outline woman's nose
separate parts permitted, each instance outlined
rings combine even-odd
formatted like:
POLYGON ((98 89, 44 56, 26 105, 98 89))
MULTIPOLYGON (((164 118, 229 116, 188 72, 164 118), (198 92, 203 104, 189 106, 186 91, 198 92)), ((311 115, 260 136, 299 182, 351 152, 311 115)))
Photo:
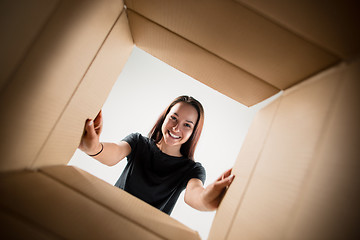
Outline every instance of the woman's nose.
POLYGON ((180 125, 176 124, 173 126, 173 130, 175 131, 179 131, 179 126, 180 125))

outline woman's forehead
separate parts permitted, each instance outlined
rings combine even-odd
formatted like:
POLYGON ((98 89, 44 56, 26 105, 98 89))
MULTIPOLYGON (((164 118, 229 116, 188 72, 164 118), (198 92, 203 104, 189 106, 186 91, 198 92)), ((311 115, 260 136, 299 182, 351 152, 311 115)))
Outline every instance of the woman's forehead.
POLYGON ((197 109, 196 111, 195 107, 190 104, 184 102, 180 102, 176 104, 171 108, 170 113, 175 113, 180 116, 178 117, 191 118, 186 120, 189 120, 196 121, 198 116, 197 109))

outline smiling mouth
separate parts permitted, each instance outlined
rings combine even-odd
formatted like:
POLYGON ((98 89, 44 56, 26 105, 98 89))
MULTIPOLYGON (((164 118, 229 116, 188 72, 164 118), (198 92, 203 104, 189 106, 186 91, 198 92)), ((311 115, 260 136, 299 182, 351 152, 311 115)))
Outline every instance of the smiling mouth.
POLYGON ((182 138, 179 136, 177 136, 173 134, 169 131, 168 130, 169 135, 173 138, 178 139, 182 138))

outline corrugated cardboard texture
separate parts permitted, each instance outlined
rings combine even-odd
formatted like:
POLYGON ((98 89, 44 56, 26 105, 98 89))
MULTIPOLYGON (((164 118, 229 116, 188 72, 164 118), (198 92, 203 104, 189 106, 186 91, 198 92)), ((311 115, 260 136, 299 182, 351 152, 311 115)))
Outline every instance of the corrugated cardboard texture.
POLYGON ((360 183, 359 179, 360 161, 360 152, 359 148, 360 138, 360 111, 359 107, 360 99, 360 61, 352 65, 349 70, 344 71, 341 75, 341 84, 338 89, 337 94, 332 101, 332 105, 327 119, 324 125, 322 135, 318 143, 316 153, 313 155, 315 160, 310 170, 294 212, 285 236, 288 239, 360 239, 360 233, 359 225, 360 221, 360 183))
POLYGON ((40 226, 28 219, 27 219, 13 211, 0 207, 0 218, 2 237, 4 239, 34 239, 39 240, 58 239, 62 238, 59 235, 55 234, 40 226))
POLYGON ((238 2, 261 14, 282 26, 291 30, 306 39, 344 59, 350 59, 360 53, 360 29, 359 25, 360 21, 360 2, 352 0, 342 0, 312 1, 308 0, 302 1, 274 0, 270 1, 258 0, 235 0, 238 2))
POLYGON ((133 48, 133 43, 127 19, 126 13, 123 12, 114 26, 82 80, 74 93, 52 131, 49 135, 46 142, 37 157, 31 165, 32 169, 51 164, 66 164, 74 153, 80 141, 84 124, 84 119, 89 118, 94 118, 105 101, 111 89, 121 72, 133 48), (50 164, 48 156, 53 156, 50 164))
POLYGON ((220 58, 208 51, 196 45, 156 24, 129 10, 128 13, 133 37, 136 45, 146 51, 172 66, 184 72, 212 88, 248 106, 255 104, 275 94, 279 90, 269 84, 226 61, 220 58))
POLYGON ((11 75, 19 65, 24 58, 27 52, 38 35, 44 27, 55 9, 59 1, 55 0, 42 0, 22 1, 2 0, 0 3, 0 30, 1 34, 0 43, 0 64, 1 68, 0 75, 0 91, 11 75))
POLYGON ((278 98, 268 106, 260 111, 255 117, 247 135, 242 147, 242 150, 239 155, 232 171, 236 178, 232 183, 231 188, 228 189, 226 196, 221 203, 221 207, 217 210, 216 215, 213 221, 209 236, 210 239, 226 239, 228 233, 237 212, 238 212, 249 184, 257 164, 264 144, 267 138, 271 126, 277 111, 280 101, 278 98))
POLYGON ((197 233, 178 222, 166 214, 123 191, 79 169, 67 166, 47 168, 36 172, 24 171, 4 174, 0 176, 0 195, 8 197, 0 199, 1 218, 5 223, 1 222, 1 229, 2 235, 11 238, 17 237, 29 239, 42 238, 85 239, 200 239, 197 233), (13 232, 15 226, 21 227, 13 232), (4 224, 12 227, 5 229, 4 224))
MULTIPOLYGON (((0 171, 12 170, 45 164, 40 161, 34 164, 42 149, 49 154, 54 154, 54 163, 67 163, 76 145, 75 141, 82 135, 79 126, 84 124, 85 117, 94 117, 102 104, 122 67, 130 53, 133 44, 125 18, 115 28, 121 27, 122 34, 116 31, 110 36, 110 32, 122 12, 123 6, 121 1, 65 1, 60 2, 27 53, 23 62, 16 70, 14 75, 8 79, 0 95, 0 110, 2 114, 0 124, 5 127, 1 133, 2 142, 0 148, 3 157, 0 163, 0 171), (109 56, 109 45, 117 45, 113 48, 117 53, 109 56), (78 115, 65 125, 63 121, 68 121, 68 114, 78 115), (104 62, 107 57, 113 62, 108 67, 104 62), (55 141, 54 145, 47 146, 48 139, 55 141), (59 123, 63 128, 58 132, 53 132, 58 130, 59 123), (80 104, 73 108, 74 101, 80 104), (60 134, 63 141, 57 142, 60 134), (63 143, 69 140, 69 135, 71 139, 69 143, 63 143), (109 71, 108 75, 103 73, 109 71), (109 41, 106 40, 109 34, 109 41), (90 68, 94 64, 94 69, 90 68)), ((46 164, 53 164, 47 160, 46 164)))
MULTIPOLYGON (((221 1, 213 0, 207 1, 145 0, 126 0, 127 7, 150 21, 154 22, 170 32, 192 43, 196 46, 209 52, 248 73, 259 78, 280 89, 285 89, 324 69, 340 60, 333 54, 297 35, 291 29, 287 29, 241 4, 234 1, 221 1)), ((157 33, 143 30, 145 26, 137 25, 132 25, 132 15, 128 15, 135 43, 141 42, 140 48, 144 47, 152 54, 156 54, 158 58, 177 59, 182 49, 172 49, 172 56, 167 52, 161 52, 150 44, 157 33), (134 34, 135 31, 143 34, 134 34)), ((183 60, 195 66, 199 64, 196 58, 190 56, 183 60)), ((203 75, 198 74, 195 78, 202 82, 206 82, 206 70, 202 70, 203 75)), ((226 79, 229 71, 219 67, 215 69, 226 79)), ((192 76, 192 72, 188 68, 178 64, 180 70, 192 76)), ((171 39, 163 39, 163 43, 170 44, 171 39)), ((171 61, 165 60, 171 65, 171 61)), ((216 82, 222 82, 221 78, 216 82)), ((226 95, 232 96, 225 91, 226 95)))
POLYGON ((44 168, 39 171, 8 172, 13 170, 67 163, 78 144, 85 119, 95 117, 133 48, 132 36, 137 45, 162 60, 226 95, 249 106, 295 84, 277 100, 257 114, 234 168, 235 178, 218 210, 209 238, 217 239, 348 239, 358 234, 360 191, 358 185, 360 132, 359 128, 360 116, 358 105, 360 101, 360 62, 340 66, 299 84, 305 78, 335 64, 343 58, 348 60, 359 53, 359 29, 351 10, 346 17, 346 1, 333 1, 324 3, 329 9, 318 3, 287 3, 277 0, 277 4, 269 6, 261 1, 197 1, 127 0, 132 37, 121 1, 76 1, 64 0, 45 2, 37 0, 31 4, 8 1, 1 1, 1 33, 10 35, 1 39, 1 67, 5 69, 0 76, 0 123, 1 129, 0 193, 0 207, 1 233, 7 230, 5 237, 46 239, 59 238, 88 239, 110 238, 123 239, 199 239, 197 233, 137 199, 77 169, 65 166, 44 168), (300 15, 309 10, 309 18, 300 15))
POLYGON ((234 169, 237 176, 229 190, 217 214, 209 239, 354 239, 354 234, 359 234, 357 225, 360 218, 358 204, 360 200, 358 175, 360 151, 358 147, 360 132, 359 93, 360 61, 348 66, 342 66, 313 78, 287 91, 273 103, 260 111, 247 137, 234 169), (229 215, 234 217, 224 227, 223 220, 229 215))
POLYGON ((59 181, 95 201, 100 201, 104 204, 110 207, 115 211, 120 213, 125 216, 130 220, 136 222, 140 225, 149 230, 157 233, 167 239, 195 239, 196 232, 181 224, 166 214, 160 211, 119 189, 114 187, 91 175, 77 168, 62 166, 58 166, 54 167, 49 167, 39 170, 46 175, 59 181), (119 198, 120 198, 127 204, 119 204, 119 198), (100 198, 99 196, 104 196, 100 198))

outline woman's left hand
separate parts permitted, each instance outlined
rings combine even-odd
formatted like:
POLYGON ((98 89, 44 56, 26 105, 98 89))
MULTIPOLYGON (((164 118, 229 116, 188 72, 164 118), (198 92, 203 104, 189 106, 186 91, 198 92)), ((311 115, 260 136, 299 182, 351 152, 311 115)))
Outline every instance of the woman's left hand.
POLYGON ((218 208, 227 188, 229 187, 233 180, 235 176, 231 174, 232 169, 230 169, 225 172, 213 183, 207 186, 202 193, 202 197, 204 204, 208 207, 206 208, 212 209, 214 210, 218 208))

